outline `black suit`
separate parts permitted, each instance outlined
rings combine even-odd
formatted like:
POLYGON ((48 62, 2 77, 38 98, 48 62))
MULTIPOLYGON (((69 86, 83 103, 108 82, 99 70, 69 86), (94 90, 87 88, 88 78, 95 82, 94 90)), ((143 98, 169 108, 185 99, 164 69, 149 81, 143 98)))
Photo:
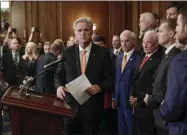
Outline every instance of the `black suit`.
POLYGON ((139 131, 141 135, 148 134, 152 134, 154 133, 154 129, 153 114, 152 110, 148 108, 145 108, 145 104, 143 100, 148 87, 152 82, 154 74, 156 71, 161 61, 164 54, 164 52, 162 49, 162 47, 159 47, 149 58, 140 70, 139 69, 140 66, 143 60, 139 63, 139 65, 136 69, 134 76, 132 87, 132 95, 133 97, 137 97, 138 106, 135 108, 135 112, 136 124, 139 131))
MULTIPOLYGON (((49 70, 37 77, 36 82, 36 90, 39 92, 43 92, 51 94, 55 94, 56 92, 54 85, 54 76, 55 70, 49 70)), ((37 63, 36 69, 37 73, 37 74, 44 70, 44 67, 45 65, 50 63, 56 60, 58 58, 55 56, 50 52, 47 52, 49 53, 43 55, 38 58, 37 63)))
POLYGON ((8 50, 3 56, 3 68, 4 78, 6 82, 10 85, 20 85, 18 84, 22 83, 22 78, 21 78, 23 75, 22 70, 23 72, 22 68, 23 70, 22 66, 23 68, 23 60, 20 54, 19 55, 19 61, 18 65, 15 64, 13 60, 13 57, 11 49, 10 51, 8 50))
POLYGON ((147 92, 150 96, 148 98, 148 107, 150 107, 153 111, 155 123, 155 127, 156 126, 160 129, 164 131, 162 132, 167 132, 167 126, 165 125, 163 120, 160 115, 159 111, 159 107, 161 103, 164 99, 165 94, 167 86, 167 74, 169 70, 172 59, 181 51, 175 47, 173 47, 166 56, 164 56, 154 76, 154 80, 151 86, 149 87, 147 92))
MULTIPOLYGON (((112 68, 111 66, 112 64, 109 52, 110 51, 106 48, 101 47, 96 45, 92 43, 92 47, 91 48, 89 57, 86 68, 85 74, 92 85, 97 85, 101 88, 102 92, 92 96, 91 98, 82 105, 80 107, 78 104, 72 108, 72 112, 74 116, 72 121, 68 120, 65 126, 68 126, 68 130, 65 131, 69 133, 70 134, 82 134, 81 129, 84 129, 83 133, 86 134, 97 134, 99 131, 102 113, 103 112, 104 90, 109 90, 113 87, 112 79, 113 81, 112 72, 112 68)), ((63 55, 66 59, 66 61, 59 67, 57 68, 61 68, 62 74, 63 76, 60 80, 60 76, 56 75, 55 81, 56 83, 56 87, 60 86, 64 86, 69 82, 75 79, 81 75, 80 62, 79 47, 78 45, 74 45, 64 49, 63 55)), ((71 98, 72 102, 77 102, 72 99, 71 98)))
POLYGON ((137 46, 135 50, 137 52, 142 56, 146 55, 145 54, 142 44, 143 43, 143 39, 144 35, 143 34, 141 38, 142 39, 138 38, 138 42, 137 46))

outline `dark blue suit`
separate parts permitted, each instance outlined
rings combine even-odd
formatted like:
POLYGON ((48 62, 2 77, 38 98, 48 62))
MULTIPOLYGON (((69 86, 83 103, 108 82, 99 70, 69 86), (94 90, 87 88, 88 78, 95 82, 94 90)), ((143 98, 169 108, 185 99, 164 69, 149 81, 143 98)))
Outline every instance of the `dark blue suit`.
POLYGON ((116 72, 115 89, 115 93, 113 96, 114 99, 115 97, 116 107, 117 105, 118 121, 118 129, 119 135, 130 134, 132 134, 132 124, 133 118, 132 109, 130 105, 129 99, 130 95, 130 89, 133 77, 134 72, 137 65, 140 60, 140 56, 135 52, 133 52, 128 61, 122 73, 121 72, 122 61, 123 59, 124 54, 121 54, 117 57, 116 62, 116 72))
POLYGON ((171 64, 171 67, 169 71, 168 78, 167 89, 164 101, 161 105, 160 107, 160 111, 161 115, 168 125, 169 130, 169 134, 176 134, 178 135, 187 134, 187 109, 187 51, 184 51, 176 56, 173 60, 171 64))

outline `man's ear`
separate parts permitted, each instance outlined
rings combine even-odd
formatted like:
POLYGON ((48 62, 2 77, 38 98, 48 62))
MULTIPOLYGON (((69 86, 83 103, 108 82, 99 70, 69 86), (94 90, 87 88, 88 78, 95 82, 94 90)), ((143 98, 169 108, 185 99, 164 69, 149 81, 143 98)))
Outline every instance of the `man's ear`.
POLYGON ((153 24, 150 20, 149 25, 150 28, 153 24))
POLYGON ((175 32, 174 31, 170 31, 169 33, 169 37, 173 38, 175 36, 175 32))
POLYGON ((185 35, 187 38, 187 24, 185 24, 185 35))

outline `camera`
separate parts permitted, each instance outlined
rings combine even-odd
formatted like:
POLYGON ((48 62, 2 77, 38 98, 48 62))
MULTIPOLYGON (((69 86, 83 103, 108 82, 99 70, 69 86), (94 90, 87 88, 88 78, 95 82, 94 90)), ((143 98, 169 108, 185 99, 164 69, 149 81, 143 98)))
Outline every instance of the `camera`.
POLYGON ((15 33, 17 32, 17 29, 16 28, 12 28, 12 30, 11 31, 15 33))
POLYGON ((40 31, 39 27, 35 27, 35 31, 34 29, 35 32, 40 32, 40 31))

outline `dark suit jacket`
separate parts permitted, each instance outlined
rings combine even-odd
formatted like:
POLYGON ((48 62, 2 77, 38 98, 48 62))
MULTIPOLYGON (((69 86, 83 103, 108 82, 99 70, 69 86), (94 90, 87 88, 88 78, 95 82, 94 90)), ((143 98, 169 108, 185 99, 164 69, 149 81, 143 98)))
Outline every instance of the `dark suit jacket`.
POLYGON ((7 83, 11 85, 20 85, 18 84, 22 83, 22 79, 21 76, 23 76, 22 70, 23 64, 23 60, 20 54, 19 57, 19 62, 18 66, 16 66, 13 60, 13 58, 11 50, 8 50, 5 54, 4 52, 3 59, 3 68, 4 78, 7 83))
POLYGON ((142 44, 143 43, 143 39, 144 35, 143 34, 140 40, 140 38, 136 39, 138 40, 137 46, 135 50, 137 52, 142 56, 146 55, 145 54, 142 44))
MULTIPOLYGON (((107 48, 104 48, 96 45, 92 43, 92 45, 89 57, 86 68, 85 74, 92 85, 97 85, 101 88, 102 92, 92 96, 90 99, 80 106, 79 105, 73 106, 72 110, 73 112, 73 117, 77 116, 84 117, 85 120, 91 120, 98 116, 97 115, 101 114, 104 108, 103 109, 104 95, 104 90, 108 90, 112 89, 113 85, 112 67, 111 66, 112 64, 109 51, 107 48)), ((75 79, 81 75, 79 52, 79 47, 78 45, 74 45, 64 49, 63 56, 66 60, 64 63, 59 65, 60 67, 59 66, 57 70, 59 74, 61 69, 61 78, 58 74, 55 76, 55 85, 56 87, 63 86, 69 82, 75 79)), ((72 99, 73 101, 74 103, 74 99, 72 99)))
POLYGON ((29 60, 27 59, 25 60, 23 60, 23 68, 22 69, 24 70, 22 70, 24 77, 23 75, 23 79, 25 76, 35 77, 36 73, 37 60, 33 60, 29 65, 29 60))
MULTIPOLYGON (((54 76, 55 70, 48 70, 42 74, 41 75, 37 77, 36 82, 36 91, 41 92, 43 92, 51 94, 55 94, 56 91, 54 85, 54 76)), ((56 60, 58 58, 56 57, 50 52, 48 53, 43 55, 38 58, 37 63, 37 69, 36 67, 37 74, 44 70, 44 67, 45 65, 50 63, 56 60)))
POLYGON ((155 125, 163 128, 167 129, 162 118, 161 117, 159 111, 159 107, 164 98, 167 86, 167 77, 168 71, 170 67, 171 60, 181 51, 175 47, 171 49, 168 54, 167 57, 164 57, 161 62, 154 76, 154 80, 152 84, 148 89, 148 91, 147 91, 150 96, 148 98, 148 108, 149 106, 152 110, 153 108, 153 112, 155 120, 155 125))
POLYGON ((169 133, 169 134, 178 135, 186 135, 187 133, 187 82, 187 50, 185 50, 185 51, 179 54, 172 60, 171 67, 168 74, 168 78, 167 89, 163 104, 161 104, 160 108, 160 112, 164 120, 168 123, 169 133))
POLYGON ((153 117, 151 116, 153 115, 151 110, 147 108, 143 108, 145 107, 145 104, 143 100, 147 91, 148 86, 151 84, 152 84, 153 77, 161 61, 164 54, 162 47, 159 47, 150 57, 146 62, 139 72, 139 68, 143 60, 143 58, 140 62, 137 68, 136 68, 133 80, 132 89, 132 96, 137 97, 138 101, 138 107, 136 107, 135 114, 138 119, 148 120, 153 117))

